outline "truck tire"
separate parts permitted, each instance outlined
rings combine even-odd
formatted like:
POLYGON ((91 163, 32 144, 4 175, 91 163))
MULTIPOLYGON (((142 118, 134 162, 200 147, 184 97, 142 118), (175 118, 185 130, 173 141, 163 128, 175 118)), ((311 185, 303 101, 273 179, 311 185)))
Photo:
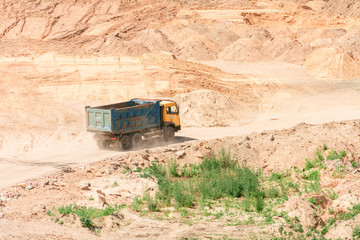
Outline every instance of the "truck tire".
POLYGON ((97 142, 97 146, 101 149, 108 149, 110 145, 110 142, 107 140, 101 139, 103 140, 98 140, 97 142))
POLYGON ((137 147, 141 146, 142 140, 142 135, 139 133, 135 133, 131 135, 131 143, 133 147, 137 147))
POLYGON ((166 127, 164 130, 164 132, 163 137, 165 141, 169 141, 173 140, 175 133, 174 128, 172 127, 166 127))
POLYGON ((131 140, 129 136, 127 135, 123 135, 120 141, 119 147, 123 150, 127 150, 131 148, 131 140))

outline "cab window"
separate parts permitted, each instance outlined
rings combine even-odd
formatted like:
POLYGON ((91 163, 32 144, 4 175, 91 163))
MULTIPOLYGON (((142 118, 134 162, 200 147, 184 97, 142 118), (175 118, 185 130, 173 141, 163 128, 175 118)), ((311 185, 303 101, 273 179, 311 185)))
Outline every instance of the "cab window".
POLYGON ((178 115, 178 110, 177 106, 171 106, 166 108, 166 113, 169 114, 178 115))

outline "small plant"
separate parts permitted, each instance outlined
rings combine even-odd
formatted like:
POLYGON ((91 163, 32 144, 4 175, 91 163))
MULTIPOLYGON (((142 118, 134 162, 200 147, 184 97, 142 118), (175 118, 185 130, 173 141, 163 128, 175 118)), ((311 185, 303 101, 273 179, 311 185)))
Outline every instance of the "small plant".
POLYGON ((49 210, 46 212, 48 216, 52 217, 55 216, 55 213, 52 211, 49 210))
POLYGON ((152 173, 146 172, 143 173, 138 176, 141 178, 151 178, 152 175, 150 174, 152 173))
POLYGON ((342 220, 348 220, 354 217, 360 213, 360 204, 358 204, 354 205, 351 209, 350 208, 348 212, 344 213, 340 213, 339 215, 339 219, 342 220))
POLYGON ((220 211, 214 214, 214 215, 217 219, 221 218, 224 214, 224 212, 222 211, 220 211))
POLYGON ((329 150, 328 149, 328 147, 324 142, 323 147, 323 151, 329 150))
POLYGON ((321 192, 321 190, 320 181, 313 181, 309 182, 304 182, 303 184, 304 192, 306 193, 321 192))
MULTIPOLYGON (((87 207, 80 206, 76 204, 71 204, 67 206, 62 206, 58 208, 58 213, 62 215, 68 215, 72 214, 78 216, 83 227, 87 228, 93 231, 99 231, 99 227, 98 227, 94 224, 93 220, 96 219, 110 215, 115 214, 113 213, 120 210, 124 206, 115 204, 114 206, 109 205, 105 208, 103 209, 99 209, 91 207, 87 208, 87 207)), ((54 222, 58 222, 63 225, 63 221, 61 221, 57 218, 54 222)))
POLYGON ((291 220, 290 228, 291 228, 296 232, 302 232, 300 233, 304 232, 304 231, 300 222, 300 221, 296 215, 295 218, 291 220))
POLYGON ((319 181, 320 179, 320 175, 318 170, 313 170, 307 174, 305 174, 304 173, 303 178, 310 181, 319 181))
POLYGON ((124 168, 125 169, 121 172, 124 174, 132 172, 131 168, 127 165, 125 165, 124 168))
POLYGON ((112 186, 115 187, 119 186, 118 182, 116 181, 115 180, 112 186))
POLYGON ((325 159, 320 149, 317 149, 316 154, 315 152, 316 158, 319 162, 323 162, 325 159))
POLYGON ((194 193, 193 195, 192 187, 190 182, 187 184, 181 181, 175 181, 173 188, 173 194, 176 204, 177 207, 192 207, 195 200, 194 193))
POLYGON ((332 149, 329 153, 329 154, 326 159, 327 160, 334 160, 338 159, 342 160, 346 155, 346 152, 345 151, 341 151, 338 153, 337 151, 333 150, 332 149))
POLYGON ((282 173, 278 173, 274 172, 271 174, 270 180, 273 181, 281 181, 284 175, 282 173))
POLYGON ((142 168, 140 167, 135 167, 133 171, 134 172, 138 172, 138 173, 142 172, 142 168))
POLYGON ((308 201, 309 202, 318 207, 318 203, 317 203, 316 199, 313 198, 309 198, 308 201))
POLYGON ((360 239, 360 227, 357 225, 356 225, 353 230, 352 235, 353 239, 360 239))
POLYGON ((357 168, 358 167, 358 163, 356 161, 352 161, 351 163, 352 167, 357 168))
POLYGON ((93 201, 94 199, 95 198, 91 195, 89 198, 90 201, 93 201))
POLYGON ((179 177, 180 176, 178 172, 178 165, 175 159, 173 159, 167 162, 168 169, 168 173, 171 178, 171 176, 175 177, 179 177))
POLYGON ((343 178, 346 173, 346 171, 345 166, 336 166, 335 170, 332 175, 335 178, 343 178))
POLYGON ((133 201, 133 204, 131 205, 133 210, 137 212, 138 212, 142 209, 141 208, 143 202, 142 199, 136 196, 133 201))
POLYGON ((189 214, 188 210, 186 209, 188 208, 180 208, 179 210, 181 217, 186 218, 188 218, 189 214))
POLYGON ((182 167, 181 172, 181 176, 184 177, 190 178, 196 176, 200 174, 201 172, 197 165, 193 164, 186 164, 182 167))
POLYGON ((160 211, 157 200, 155 199, 148 198, 147 202, 147 206, 149 210, 150 211, 152 212, 156 212, 160 211))
POLYGON ((332 190, 327 190, 327 196, 332 200, 336 200, 339 196, 332 190))

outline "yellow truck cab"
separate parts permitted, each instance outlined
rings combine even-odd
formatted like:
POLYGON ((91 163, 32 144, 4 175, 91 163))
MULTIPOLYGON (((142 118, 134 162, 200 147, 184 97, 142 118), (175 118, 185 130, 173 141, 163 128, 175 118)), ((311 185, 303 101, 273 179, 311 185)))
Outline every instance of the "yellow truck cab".
POLYGON ((162 111, 162 120, 164 128, 164 137, 165 139, 169 139, 173 138, 174 134, 174 132, 181 130, 180 119, 179 112, 179 108, 176 102, 168 100, 162 100, 160 104, 162 111))

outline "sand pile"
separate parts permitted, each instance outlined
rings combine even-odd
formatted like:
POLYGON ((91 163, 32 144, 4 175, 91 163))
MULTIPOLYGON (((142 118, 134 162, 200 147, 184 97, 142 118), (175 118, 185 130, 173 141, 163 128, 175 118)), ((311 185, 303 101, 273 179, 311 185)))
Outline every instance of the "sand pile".
POLYGON ((271 39, 272 35, 267 29, 262 27, 257 26, 253 26, 242 24, 238 24, 240 25, 235 25, 233 28, 234 32, 241 38, 251 38, 261 43, 262 43, 270 39, 271 39))
POLYGON ((206 34, 210 39, 219 45, 222 49, 235 41, 240 37, 228 28, 231 28, 233 24, 228 22, 216 22, 209 27, 209 31, 206 34))
POLYGON ((342 52, 335 48, 321 48, 314 51, 310 54, 306 60, 305 65, 310 75, 316 78, 325 79, 331 78, 342 79, 352 79, 360 77, 360 60, 354 58, 352 54, 348 52, 342 52))
POLYGON ((169 40, 177 44, 178 44, 188 39, 193 36, 197 35, 201 35, 196 31, 192 29, 188 28, 183 28, 177 31, 169 37, 169 40))
POLYGON ((206 60, 211 60, 216 58, 216 55, 219 48, 219 46, 209 38, 203 35, 194 35, 179 43, 177 47, 174 49, 176 57, 182 59, 206 60))
POLYGON ((358 36, 348 37, 347 37, 338 41, 338 46, 342 51, 351 53, 354 58, 358 60, 360 60, 360 35, 356 35, 358 36))
POLYGON ((171 51, 172 47, 172 43, 168 40, 167 36, 158 30, 156 29, 145 29, 138 33, 136 37, 131 40, 134 42, 140 44, 142 44, 147 48, 152 51, 171 51))
POLYGON ((282 61, 292 62, 296 62, 300 63, 304 61, 306 57, 307 53, 307 47, 303 47, 300 43, 288 37, 284 38, 276 37, 275 38, 268 41, 263 45, 263 53, 266 58, 272 60, 276 59, 282 61))
POLYGON ((330 28, 326 29, 312 28, 302 28, 297 31, 296 36, 297 34, 297 39, 300 43, 304 44, 308 44, 313 42, 319 39, 325 39, 329 38, 329 39, 333 40, 337 39, 345 34, 346 34, 346 30, 345 30, 341 28, 330 28))
POLYGON ((300 196, 293 196, 288 199, 289 200, 285 203, 284 210, 288 212, 288 216, 293 218, 297 217, 300 221, 301 225, 305 227, 316 228, 318 224, 317 225, 318 221, 314 218, 313 213, 315 208, 314 208, 310 202, 300 196))
POLYGON ((92 53, 96 52, 96 55, 123 55, 136 57, 141 55, 150 51, 150 50, 141 43, 130 41, 126 41, 119 38, 119 37, 112 36, 107 38, 100 37, 87 43, 83 45, 81 49, 81 53, 85 54, 92 53))
POLYGON ((255 40, 250 38, 241 38, 231 44, 218 54, 218 58, 223 59, 221 60, 236 61, 253 61, 251 62, 257 61, 263 58, 263 56, 261 52, 261 44, 255 40))
POLYGON ((233 126, 240 116, 239 114, 241 110, 239 107, 239 105, 226 96, 218 92, 210 90, 200 90, 189 93, 185 93, 174 96, 174 100, 178 102, 180 106, 181 122, 183 127, 210 127, 229 126, 233 126))
POLYGON ((206 34, 209 30, 209 28, 203 24, 199 23, 193 23, 186 26, 186 29, 189 29, 198 33, 199 34, 206 34))
POLYGON ((339 16, 337 15, 350 16, 360 16, 360 4, 358 1, 348 0, 329 0, 325 6, 325 9, 322 10, 323 13, 330 15, 334 15, 339 16))
POLYGON ((357 239, 352 236, 353 230, 355 227, 356 226, 360 226, 360 215, 356 215, 355 217, 346 221, 340 222, 339 224, 335 225, 335 227, 330 229, 328 233, 324 236, 328 239, 357 239))

